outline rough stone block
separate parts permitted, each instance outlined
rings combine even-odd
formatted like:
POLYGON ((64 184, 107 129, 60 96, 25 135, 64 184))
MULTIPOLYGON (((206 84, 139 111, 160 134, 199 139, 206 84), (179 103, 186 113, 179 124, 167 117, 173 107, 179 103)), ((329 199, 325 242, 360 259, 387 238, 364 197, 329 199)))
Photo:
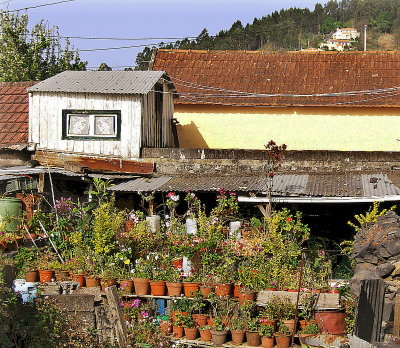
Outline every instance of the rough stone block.
POLYGON ((100 287, 87 287, 89 288, 83 287, 85 288, 81 288, 74 293, 77 294, 82 294, 93 295, 94 297, 94 301, 97 302, 102 301, 102 293, 100 287))
POLYGON ((390 253, 390 256, 400 255, 400 239, 395 239, 397 240, 388 241, 383 244, 384 248, 390 253))
POLYGON ((93 312, 94 310, 94 300, 95 296, 86 294, 72 294, 70 295, 59 295, 47 296, 48 300, 53 302, 60 310, 72 312, 72 311, 93 312))
POLYGON ((356 272, 352 279, 350 281, 350 287, 353 292, 355 295, 359 296, 360 290, 360 285, 362 280, 382 279, 376 273, 369 270, 363 270, 359 272, 356 272))
POLYGON ((387 322, 395 320, 394 319, 394 302, 386 299, 383 307, 383 313, 382 320, 387 322))
POLYGON ((395 270, 395 266, 391 263, 383 263, 385 264, 378 265, 377 268, 377 274, 382 277, 384 277, 390 274, 395 270))
POLYGON ((56 282, 47 282, 49 283, 44 283, 39 285, 39 291, 41 296, 48 296, 57 295, 61 294, 61 289, 60 285, 56 282))

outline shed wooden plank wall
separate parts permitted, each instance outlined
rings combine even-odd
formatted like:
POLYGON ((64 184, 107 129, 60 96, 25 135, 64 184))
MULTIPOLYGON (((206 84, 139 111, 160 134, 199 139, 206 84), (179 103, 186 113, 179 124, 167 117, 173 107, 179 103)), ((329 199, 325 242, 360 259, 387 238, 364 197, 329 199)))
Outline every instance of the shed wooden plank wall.
POLYGON ((140 154, 141 123, 142 121, 141 99, 139 95, 98 94, 62 93, 34 93, 34 96, 30 95, 29 132, 29 142, 37 143, 37 149, 77 153, 81 153, 93 155, 109 155, 127 158, 138 158, 140 154), (120 140, 62 140, 62 109, 112 110, 121 110, 121 135, 120 140))

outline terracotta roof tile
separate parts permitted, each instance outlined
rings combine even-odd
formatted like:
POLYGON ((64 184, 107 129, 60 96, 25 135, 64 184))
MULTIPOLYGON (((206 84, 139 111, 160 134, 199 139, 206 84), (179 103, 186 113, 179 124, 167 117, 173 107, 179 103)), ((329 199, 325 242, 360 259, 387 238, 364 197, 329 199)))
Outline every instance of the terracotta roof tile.
POLYGON ((29 109, 27 88, 35 84, 37 82, 0 82, 0 148, 3 148, 19 144, 26 144, 28 140, 28 113, 29 109))
POLYGON ((167 50, 159 49, 156 55, 151 69, 167 71, 180 97, 174 100, 176 104, 196 104, 211 103, 237 105, 294 106, 298 105, 311 106, 400 106, 400 54, 392 52, 274 52, 258 51, 213 51, 167 50), (349 94, 348 92, 371 91, 367 92, 349 94), (342 93, 339 95, 325 95, 331 93, 342 93), (386 91, 375 91, 382 89, 386 91))

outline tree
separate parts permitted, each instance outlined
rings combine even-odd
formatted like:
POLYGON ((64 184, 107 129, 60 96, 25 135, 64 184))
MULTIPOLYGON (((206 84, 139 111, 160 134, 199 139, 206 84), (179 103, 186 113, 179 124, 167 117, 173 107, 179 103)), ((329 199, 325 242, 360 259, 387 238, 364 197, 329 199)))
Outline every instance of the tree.
POLYGON ((101 63, 97 70, 98 71, 112 71, 112 68, 107 65, 107 64, 103 62, 104 63, 101 63))
POLYGON ((57 27, 48 28, 46 22, 42 21, 29 31, 28 26, 28 15, 18 16, 8 12, 0 12, 0 81, 16 81, 43 80, 56 74, 66 70, 86 70, 87 62, 82 62, 78 53, 70 50, 68 39, 63 46, 57 27))

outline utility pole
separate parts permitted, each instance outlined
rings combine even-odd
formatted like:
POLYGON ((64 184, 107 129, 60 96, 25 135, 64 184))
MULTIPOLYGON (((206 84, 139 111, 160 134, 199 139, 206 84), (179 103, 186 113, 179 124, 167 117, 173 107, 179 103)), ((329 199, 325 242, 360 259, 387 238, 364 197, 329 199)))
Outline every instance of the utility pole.
POLYGON ((367 25, 364 25, 364 51, 367 51, 367 25))

